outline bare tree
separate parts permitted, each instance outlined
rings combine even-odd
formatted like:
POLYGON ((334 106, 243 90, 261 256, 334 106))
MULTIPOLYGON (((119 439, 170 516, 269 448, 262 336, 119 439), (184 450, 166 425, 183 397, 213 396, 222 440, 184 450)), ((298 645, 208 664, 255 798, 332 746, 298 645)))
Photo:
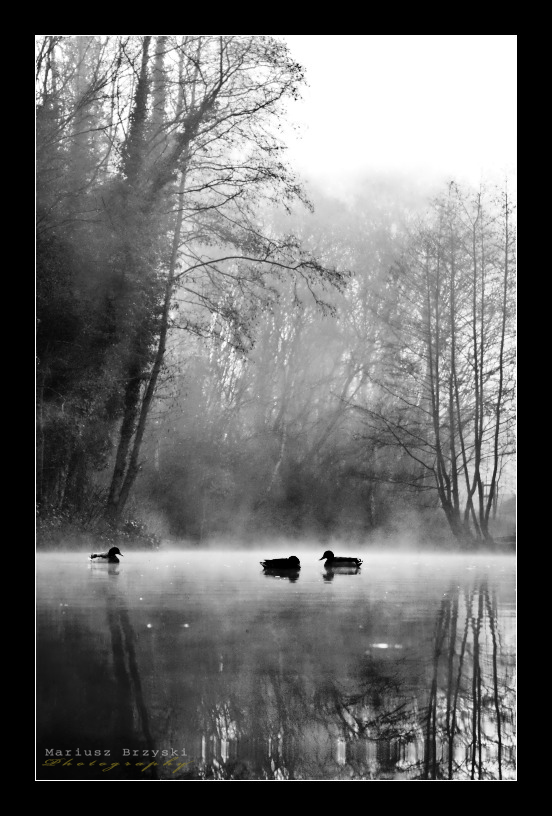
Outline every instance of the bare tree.
POLYGON ((381 404, 359 406, 375 438, 396 448, 412 461, 412 484, 424 489, 433 486, 453 534, 464 541, 475 539, 492 540, 489 524, 504 458, 512 455, 514 381, 513 262, 512 206, 504 192, 501 206, 493 206, 482 191, 470 197, 451 184, 447 196, 435 203, 431 221, 420 226, 402 260, 394 267, 393 276, 397 290, 396 307, 389 319, 394 338, 384 375, 377 380, 381 404))

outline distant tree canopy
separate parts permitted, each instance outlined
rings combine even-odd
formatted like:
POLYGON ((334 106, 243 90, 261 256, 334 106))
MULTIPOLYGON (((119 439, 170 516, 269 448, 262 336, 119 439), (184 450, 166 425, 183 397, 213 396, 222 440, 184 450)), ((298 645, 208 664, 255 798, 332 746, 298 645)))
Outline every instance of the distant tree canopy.
POLYGON ((147 442, 149 456, 139 488, 171 522, 173 532, 203 539, 232 530, 238 536, 257 530, 288 534, 359 535, 377 529, 396 539, 404 532, 411 536, 449 533, 464 544, 490 540, 497 531, 498 488, 514 453, 514 233, 511 203, 504 192, 462 191, 453 185, 420 214, 403 205, 395 187, 375 184, 350 206, 322 198, 315 219, 293 216, 296 234, 328 264, 346 264, 352 275, 346 288, 332 297, 333 313, 323 314, 289 281, 278 302, 258 320, 255 346, 245 359, 231 344, 216 338, 182 344, 176 336, 167 353, 171 375, 163 382, 147 442))
POLYGON ((58 515, 118 528, 136 508, 163 516, 171 533, 196 538, 254 531, 329 534, 413 526, 413 518, 441 517, 460 540, 491 539, 500 479, 513 452, 515 240, 512 203, 505 191, 463 191, 453 185, 421 215, 398 185, 370 184, 349 206, 322 195, 317 215, 282 157, 285 146, 277 135, 287 104, 297 98, 304 74, 282 43, 270 37, 253 35, 44 35, 37 38, 36 78, 37 212, 37 502, 42 519, 58 515))

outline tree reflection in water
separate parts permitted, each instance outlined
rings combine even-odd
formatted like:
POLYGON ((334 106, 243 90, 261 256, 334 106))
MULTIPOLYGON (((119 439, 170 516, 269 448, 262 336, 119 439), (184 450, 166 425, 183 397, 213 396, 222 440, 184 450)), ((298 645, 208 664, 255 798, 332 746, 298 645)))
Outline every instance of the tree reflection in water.
POLYGON ((460 594, 453 586, 442 603, 437 623, 434 645, 433 674, 426 716, 425 754, 423 779, 497 779, 512 778, 515 768, 514 721, 514 656, 500 652, 495 598, 491 597, 486 582, 482 582, 472 592, 460 594))
POLYGON ((120 763, 109 771, 109 779, 157 779, 156 766, 145 769, 132 762, 128 768, 121 763, 122 751, 130 746, 139 752, 149 749, 153 743, 148 711, 142 687, 139 655, 136 648, 136 638, 124 597, 118 590, 118 564, 90 564, 90 574, 97 587, 99 606, 105 613, 105 621, 99 612, 89 622, 87 614, 80 614, 77 605, 60 604, 60 609, 40 615, 37 657, 37 719, 38 779, 58 780, 84 779, 91 780, 106 779, 106 774, 99 761, 109 766, 114 762, 120 763), (56 749, 66 755, 53 766, 45 765, 46 751, 56 749), (83 760, 87 769, 82 772, 76 762, 83 760), (81 750, 82 757, 75 756, 77 747, 81 750), (109 749, 109 761, 104 753, 109 749), (88 766, 95 759, 95 766, 88 766))
POLYGON ((433 635, 428 638, 426 651, 417 647, 404 653, 392 648, 374 648, 358 658, 355 667, 337 666, 323 649, 301 650, 301 638, 290 648, 290 631, 281 619, 273 628, 270 649, 244 654, 245 662, 241 662, 239 648, 224 659, 216 681, 211 677, 194 703, 198 708, 194 719, 200 731, 190 739, 190 712, 181 719, 174 710, 172 739, 178 741, 177 732, 188 734, 186 753, 195 758, 177 779, 266 779, 279 780, 426 779, 508 780, 515 776, 513 655, 501 652, 495 601, 484 581, 465 594, 452 585, 441 601, 433 635))
MULTIPOLYGON (((185 765, 151 766, 146 777, 168 780, 506 780, 515 778, 514 707, 514 646, 507 613, 487 579, 438 582, 423 602, 417 589, 405 595, 402 583, 359 582, 359 576, 343 575, 317 585, 307 573, 298 580, 265 576, 262 589, 251 580, 242 596, 239 578, 210 584, 220 592, 216 603, 202 584, 189 600, 177 582, 166 603, 153 594, 149 606, 142 605, 140 574, 133 573, 124 585, 116 571, 89 571, 89 586, 73 584, 56 574, 53 560, 46 597, 39 611, 38 755, 43 756, 46 748, 110 747, 115 757, 128 748, 154 750, 174 748, 185 765), (63 605, 65 583, 74 593, 63 605), (394 595, 383 590, 398 586, 394 595)), ((146 778, 142 768, 117 767, 109 778, 146 778)), ((43 769, 41 778, 73 778, 66 767, 43 769)))

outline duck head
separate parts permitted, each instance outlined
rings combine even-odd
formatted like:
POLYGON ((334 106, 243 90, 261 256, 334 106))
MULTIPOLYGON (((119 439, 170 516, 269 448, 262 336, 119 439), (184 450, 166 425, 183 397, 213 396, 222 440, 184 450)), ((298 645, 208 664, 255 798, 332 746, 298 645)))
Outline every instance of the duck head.
POLYGON ((109 549, 108 554, 109 557, 112 557, 116 555, 120 555, 120 556, 124 557, 123 555, 117 547, 113 547, 109 549))
POLYGON ((294 556, 290 556, 288 559, 289 563, 293 565, 299 565, 300 563, 300 561, 298 557, 294 556))
POLYGON ((323 555, 319 560, 329 559, 333 559, 334 557, 334 555, 332 551, 325 551, 323 555))

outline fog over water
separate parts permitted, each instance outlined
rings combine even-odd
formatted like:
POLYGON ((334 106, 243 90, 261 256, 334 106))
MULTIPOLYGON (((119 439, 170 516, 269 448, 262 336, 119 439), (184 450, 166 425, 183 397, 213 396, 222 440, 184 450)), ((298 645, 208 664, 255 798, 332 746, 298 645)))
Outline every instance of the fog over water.
POLYGON ((76 553, 41 553, 38 557, 38 777, 43 779, 132 778, 196 780, 511 779, 515 777, 515 566, 513 556, 335 551, 337 555, 360 555, 365 560, 360 569, 326 569, 319 559, 324 549, 289 545, 286 549, 126 552, 118 564, 97 564, 76 553), (300 570, 267 574, 260 565, 261 559, 293 554, 301 558, 300 570), (167 766, 161 763, 162 751, 176 752, 180 759, 167 766), (146 750, 149 767, 135 765, 146 750))

